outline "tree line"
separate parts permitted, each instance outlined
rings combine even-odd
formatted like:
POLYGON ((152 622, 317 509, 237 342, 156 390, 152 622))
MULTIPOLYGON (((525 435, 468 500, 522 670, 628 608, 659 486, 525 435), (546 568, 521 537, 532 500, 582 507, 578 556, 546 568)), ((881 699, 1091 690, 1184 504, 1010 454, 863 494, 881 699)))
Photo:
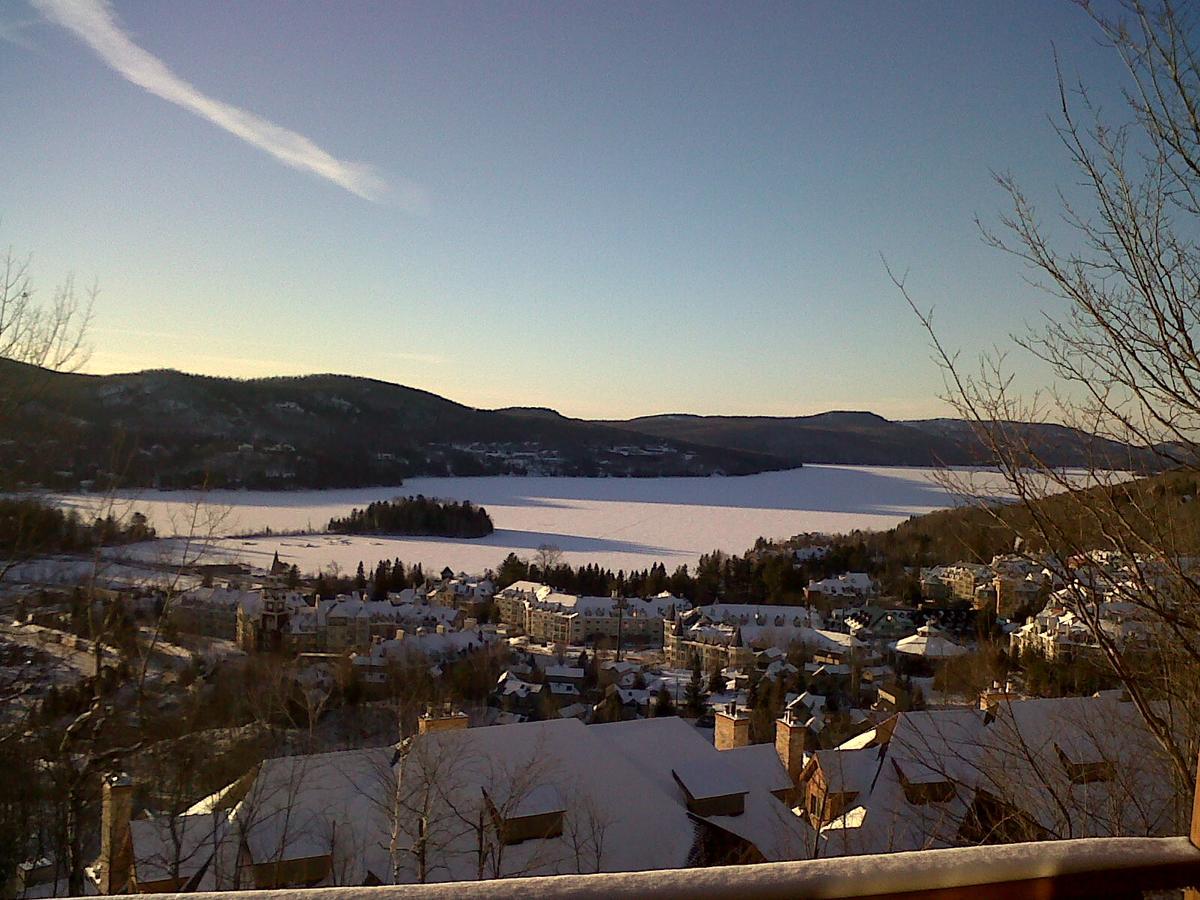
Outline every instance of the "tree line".
POLYGON ((810 578, 821 578, 836 571, 841 557, 795 562, 791 553, 783 551, 764 553, 751 550, 739 556, 716 550, 701 556, 694 569, 685 564, 679 565, 669 574, 664 564, 658 561, 647 569, 616 572, 593 563, 576 567, 561 561, 561 553, 546 547, 531 561, 510 553, 502 562, 496 574, 497 590, 523 580, 545 583, 563 592, 589 596, 608 596, 614 591, 623 596, 650 597, 665 591, 698 604, 725 602, 800 605, 804 603, 804 590, 810 578))
POLYGON ((0 498, 0 556, 13 557, 36 554, 85 551, 100 546, 124 544, 153 539, 157 534, 143 513, 135 512, 125 521, 120 521, 110 514, 87 522, 75 508, 65 511, 35 497, 0 498))
POLYGON ((494 525, 486 510, 467 501, 443 501, 417 496, 370 503, 365 509, 354 508, 346 518, 331 518, 327 529, 332 532, 350 534, 371 533, 469 538, 484 537, 494 532, 494 525))

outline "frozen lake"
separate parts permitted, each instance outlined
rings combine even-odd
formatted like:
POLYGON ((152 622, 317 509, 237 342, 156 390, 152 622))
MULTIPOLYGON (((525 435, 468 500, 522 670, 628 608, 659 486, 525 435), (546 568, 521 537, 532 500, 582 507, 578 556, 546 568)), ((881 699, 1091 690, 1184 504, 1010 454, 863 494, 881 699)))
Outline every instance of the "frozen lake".
MULTIPOLYGON (((398 488, 389 487, 279 493, 215 491, 200 496, 183 492, 142 492, 123 495, 117 513, 133 508, 146 513, 161 535, 188 534, 199 503, 196 533, 220 535, 215 554, 268 566, 274 554, 310 573, 335 562, 344 570, 386 558, 422 564, 427 571, 448 567, 471 572, 495 567, 510 551, 529 558, 543 544, 557 545, 572 564, 596 563, 615 569, 641 569, 661 560, 669 570, 682 563, 693 565, 701 554, 716 549, 741 554, 759 537, 780 538, 803 532, 844 532, 856 529, 886 529, 912 515, 956 505, 961 499, 945 490, 928 469, 815 465, 789 471, 725 478, 602 479, 531 477, 415 478, 398 488), (235 537, 268 528, 276 532, 324 528, 329 519, 376 500, 389 499, 399 494, 471 501, 487 508, 497 528, 492 536, 474 540, 315 535, 253 538, 235 537)), ((995 473, 973 472, 976 491, 985 491, 999 483, 995 473)), ((85 495, 60 498, 65 504, 93 511, 99 499, 85 495)))

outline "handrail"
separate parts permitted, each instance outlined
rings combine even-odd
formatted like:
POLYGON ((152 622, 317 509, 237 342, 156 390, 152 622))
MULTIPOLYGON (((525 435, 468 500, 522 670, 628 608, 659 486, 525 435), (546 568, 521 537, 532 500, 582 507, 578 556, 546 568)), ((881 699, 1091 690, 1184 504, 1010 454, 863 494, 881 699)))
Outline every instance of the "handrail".
POLYGON ((417 885, 361 886, 206 894, 206 900, 282 900, 293 897, 315 900, 483 900, 532 896, 549 900, 570 900, 692 897, 719 900, 782 900, 791 898, 876 900, 919 897, 940 900, 1006 900, 1017 897, 1082 898, 1200 885, 1200 849, 1187 837, 1165 838, 1104 838, 967 847, 740 866, 555 876, 417 885))

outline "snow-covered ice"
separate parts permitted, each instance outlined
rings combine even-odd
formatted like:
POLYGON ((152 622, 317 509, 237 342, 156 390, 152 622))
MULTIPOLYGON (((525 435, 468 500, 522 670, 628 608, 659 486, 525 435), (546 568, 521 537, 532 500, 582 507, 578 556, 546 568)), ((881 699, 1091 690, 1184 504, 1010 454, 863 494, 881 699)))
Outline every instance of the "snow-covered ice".
MULTIPOLYGON (((543 544, 557 545, 571 564, 597 563, 615 569, 641 569, 661 560, 669 570, 682 563, 693 565, 701 554, 718 548, 740 554, 759 537, 778 538, 811 531, 834 532, 891 527, 909 516, 955 505, 960 499, 947 491, 929 469, 814 465, 794 470, 739 477, 616 479, 532 477, 414 478, 397 487, 287 492, 212 491, 200 496, 184 492, 144 491, 122 495, 121 510, 136 509, 146 513, 161 536, 189 533, 197 499, 206 504, 195 531, 215 530, 222 555, 261 565, 269 564, 274 553, 305 571, 315 571, 335 562, 344 570, 386 558, 422 564, 428 572, 445 566, 470 572, 493 568, 511 551, 528 558, 543 544), (488 508, 497 529, 490 537, 472 540, 367 536, 309 535, 242 538, 234 536, 269 529, 275 532, 323 529, 329 519, 376 500, 415 494, 473 502, 488 508)), ((94 511, 99 498, 78 494, 60 498, 64 504, 94 511)), ((976 491, 999 485, 996 474, 975 472, 976 491)))

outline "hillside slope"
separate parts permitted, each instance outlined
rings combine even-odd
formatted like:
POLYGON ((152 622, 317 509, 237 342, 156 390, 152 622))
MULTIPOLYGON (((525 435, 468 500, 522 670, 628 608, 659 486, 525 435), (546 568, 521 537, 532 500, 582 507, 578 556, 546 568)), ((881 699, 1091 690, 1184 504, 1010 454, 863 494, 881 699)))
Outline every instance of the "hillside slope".
POLYGON ((13 481, 65 489, 113 477, 123 486, 323 487, 394 483, 416 475, 525 474, 651 476, 745 474, 785 467, 783 460, 756 453, 694 445, 555 416, 518 414, 473 409, 425 391, 365 378, 331 375, 240 380, 189 375, 169 370, 105 376, 54 373, 0 361, 0 392, 17 393, 23 384, 36 383, 35 397, 0 427, 0 469, 13 481))
MULTIPOLYGON (((677 415, 659 415, 605 423, 644 434, 781 457, 793 464, 813 463, 873 465, 987 465, 993 461, 966 421, 943 419, 909 422, 891 421, 872 413, 834 411, 811 416, 786 418, 677 415)), ((1108 468, 1141 468, 1154 466, 1152 455, 1063 426, 1045 424, 1015 423, 1007 425, 1037 450, 1043 460, 1054 466, 1081 467, 1091 463, 1108 468)))
POLYGON ((1114 535, 1147 540, 1152 547, 1169 548, 1172 555, 1194 555, 1200 552, 1200 477, 1194 471, 1178 470, 1081 490, 1072 495, 1055 494, 1034 502, 1043 521, 1054 523, 1051 530, 1060 542, 1052 548, 1046 545, 1027 508, 1020 504, 998 505, 990 510, 971 505, 917 515, 889 530, 852 538, 864 540, 868 549, 909 565, 927 565, 963 560, 986 563, 996 555, 1014 552, 1014 535, 1023 535, 1023 549, 1032 552, 1112 548, 1114 535))

